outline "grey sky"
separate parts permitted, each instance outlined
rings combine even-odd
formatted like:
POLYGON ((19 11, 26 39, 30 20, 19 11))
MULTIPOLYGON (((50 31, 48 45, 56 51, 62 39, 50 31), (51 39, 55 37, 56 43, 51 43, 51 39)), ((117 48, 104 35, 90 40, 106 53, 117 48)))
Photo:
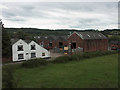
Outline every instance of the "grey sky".
POLYGON ((0 7, 2 7, 2 17, 5 27, 30 27, 34 28, 53 29, 64 29, 62 28, 69 29, 74 29, 72 28, 79 29, 101 29, 99 30, 114 28, 118 28, 118 3, 116 2, 99 2, 95 3, 91 2, 92 3, 86 2, 55 2, 57 3, 53 2, 25 2, 27 3, 19 2, 11 2, 9 3, 4 3, 0 4, 0 7))

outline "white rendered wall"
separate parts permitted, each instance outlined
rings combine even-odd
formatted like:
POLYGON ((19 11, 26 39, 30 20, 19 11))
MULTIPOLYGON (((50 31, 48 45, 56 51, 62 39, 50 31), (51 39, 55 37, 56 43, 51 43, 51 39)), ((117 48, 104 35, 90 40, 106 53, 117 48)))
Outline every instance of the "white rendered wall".
POLYGON ((50 57, 50 52, 47 52, 49 51, 45 49, 41 46, 36 43, 37 42, 32 41, 29 43, 30 56, 29 58, 31 58, 31 53, 34 52, 36 53, 36 58, 43 58, 50 57), (35 45, 36 49, 37 50, 30 50, 31 49, 31 45, 35 45), (45 56, 42 56, 42 53, 45 53, 45 56))
POLYGON ((26 60, 27 58, 26 57, 26 53, 30 50, 28 48, 28 44, 22 40, 21 39, 18 41, 13 45, 12 44, 12 49, 13 61, 17 61, 26 60), (18 45, 23 45, 23 51, 17 51, 18 47, 18 45), (22 59, 18 60, 18 54, 24 54, 24 59, 22 59))
POLYGON ((31 59, 31 54, 32 52, 36 53, 36 58, 45 58, 50 57, 50 52, 42 47, 43 46, 38 45, 36 42, 32 41, 28 44, 24 41, 21 39, 20 40, 16 42, 16 43, 12 45, 12 51, 13 61, 15 61, 27 60, 31 59), (18 47, 18 45, 23 45, 23 51, 17 51, 18 47), (18 54, 24 54, 24 59, 20 59, 18 60, 18 54), (31 50, 31 45, 34 45, 35 43, 36 50, 31 50), (45 56, 42 56, 42 53, 45 53, 45 56), (26 54, 27 53, 29 54, 26 54))

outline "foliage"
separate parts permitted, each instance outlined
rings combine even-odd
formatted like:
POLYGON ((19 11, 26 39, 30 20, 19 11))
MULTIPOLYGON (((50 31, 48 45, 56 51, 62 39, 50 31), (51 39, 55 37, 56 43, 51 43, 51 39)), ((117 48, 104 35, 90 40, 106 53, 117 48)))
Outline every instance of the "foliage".
POLYGON ((116 41, 120 40, 120 36, 118 35, 113 35, 107 39, 109 39, 109 41, 115 41, 118 40, 116 41))
POLYGON ((82 53, 78 54, 75 54, 71 55, 70 59, 71 61, 75 60, 78 61, 83 59, 82 53))
POLYGON ((2 57, 10 57, 11 55, 11 47, 10 38, 6 30, 5 31, 3 24, 2 27, 2 57))
POLYGON ((15 33, 17 34, 17 38, 21 39, 25 39, 26 34, 23 30, 19 30, 15 33))
POLYGON ((22 63, 22 67, 29 68, 31 68, 39 66, 43 66, 47 65, 47 61, 43 59, 38 58, 40 59, 36 58, 38 59, 33 59, 26 61, 22 63))
POLYGON ((19 68, 19 65, 15 64, 17 65, 13 65, 3 66, 2 69, 2 88, 13 88, 17 87, 17 79, 14 78, 14 74, 15 70, 19 68))
POLYGON ((70 59, 70 57, 68 56, 62 56, 58 57, 54 60, 53 59, 52 63, 65 63, 69 61, 70 59))
POLYGON ((118 52, 110 51, 97 51, 95 52, 87 52, 83 53, 82 57, 83 55, 83 58, 90 58, 100 56, 111 54, 116 53, 118 52))
POLYGON ((111 51, 113 52, 109 51, 103 51, 105 52, 101 51, 98 51, 94 52, 86 52, 82 53, 74 54, 70 56, 63 56, 57 57, 54 61, 53 59, 52 63, 65 63, 71 61, 77 61, 82 60, 87 58, 91 58, 99 56, 101 56, 111 54, 116 53, 118 52, 115 52, 111 51))

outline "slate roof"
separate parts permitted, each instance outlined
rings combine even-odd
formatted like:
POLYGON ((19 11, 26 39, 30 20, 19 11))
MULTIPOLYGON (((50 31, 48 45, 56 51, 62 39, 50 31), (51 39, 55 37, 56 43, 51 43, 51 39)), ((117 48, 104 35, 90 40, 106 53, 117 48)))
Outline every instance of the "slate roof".
POLYGON ((10 42, 11 40, 11 45, 15 44, 19 39, 11 39, 10 42))
POLYGON ((86 31, 84 32, 77 32, 79 36, 83 39, 107 39, 107 37, 102 34, 103 33, 92 31, 86 31))
POLYGON ((59 36, 55 39, 58 40, 63 41, 67 41, 67 37, 65 36, 59 36))
POLYGON ((65 36, 50 36, 46 37, 46 38, 42 36, 42 37, 39 38, 39 40, 47 40, 54 41, 52 40, 58 41, 56 40, 65 41, 67 40, 67 37, 65 36))
POLYGON ((46 40, 46 38, 42 36, 38 39, 41 40, 46 40))
POLYGON ((46 38, 48 39, 46 40, 48 40, 52 41, 56 39, 51 36, 50 36, 46 38))
MULTIPOLYGON (((11 39, 11 45, 15 44, 16 42, 20 40, 21 39, 11 39)), ((22 40, 26 42, 26 43, 30 43, 32 41, 30 40, 22 40)))

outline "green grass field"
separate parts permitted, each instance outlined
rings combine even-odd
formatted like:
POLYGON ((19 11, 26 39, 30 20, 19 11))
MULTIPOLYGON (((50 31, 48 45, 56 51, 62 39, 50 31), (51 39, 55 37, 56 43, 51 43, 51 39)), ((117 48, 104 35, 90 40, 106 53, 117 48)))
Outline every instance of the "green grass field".
POLYGON ((73 61, 63 64, 50 64, 46 66, 39 67, 28 69, 24 68, 20 68, 16 70, 14 75, 15 79, 17 82, 17 87, 26 88, 113 88, 118 87, 118 60, 118 55, 116 54, 111 54, 113 55, 108 55, 94 58, 78 61, 73 61))

